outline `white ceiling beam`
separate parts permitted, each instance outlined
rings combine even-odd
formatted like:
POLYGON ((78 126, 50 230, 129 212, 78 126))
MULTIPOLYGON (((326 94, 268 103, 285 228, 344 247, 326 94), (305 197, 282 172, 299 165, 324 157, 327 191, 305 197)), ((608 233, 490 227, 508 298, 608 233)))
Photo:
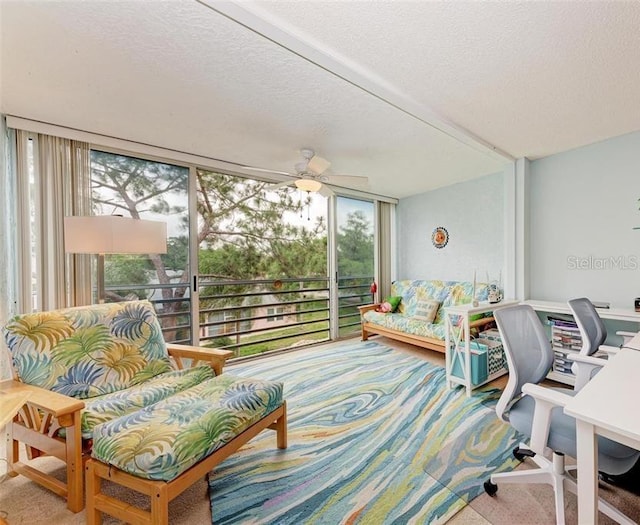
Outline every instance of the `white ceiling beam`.
POLYGON ((303 33, 290 24, 271 14, 252 2, 246 1, 195 0, 203 5, 239 24, 364 91, 423 123, 499 161, 514 162, 515 158, 467 130, 445 119, 399 90, 392 84, 362 66, 303 33))

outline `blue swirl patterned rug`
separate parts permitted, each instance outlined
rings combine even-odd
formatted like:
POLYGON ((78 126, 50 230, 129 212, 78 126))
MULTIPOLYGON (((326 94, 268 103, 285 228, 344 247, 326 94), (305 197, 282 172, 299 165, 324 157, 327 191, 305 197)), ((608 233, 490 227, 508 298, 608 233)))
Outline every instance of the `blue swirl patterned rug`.
POLYGON ((510 452, 521 439, 509 426, 499 421, 493 409, 500 393, 495 390, 475 391, 473 398, 467 398, 462 388, 446 390, 444 369, 413 356, 373 342, 349 342, 342 344, 288 353, 226 368, 233 375, 283 381, 288 408, 288 450, 277 450, 274 431, 264 431, 212 472, 209 479, 213 524, 373 524, 444 523, 483 491, 482 483, 492 472, 512 469, 516 464, 510 452))

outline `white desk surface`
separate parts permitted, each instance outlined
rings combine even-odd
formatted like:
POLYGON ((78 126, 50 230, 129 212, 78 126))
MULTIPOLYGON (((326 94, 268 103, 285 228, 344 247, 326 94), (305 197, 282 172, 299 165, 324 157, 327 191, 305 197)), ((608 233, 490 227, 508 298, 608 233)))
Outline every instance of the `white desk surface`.
MULTIPOLYGON (((635 448, 640 447, 640 417, 638 417, 638 400, 640 396, 640 351, 623 348, 617 355, 611 358, 605 367, 580 390, 580 392, 568 402, 564 410, 567 414, 592 424, 599 429, 602 434, 608 437, 615 436, 616 440, 635 448)), ((640 346, 640 335, 631 340, 640 346)))
MULTIPOLYGON (((607 319, 625 321, 640 323, 640 312, 630 309, 612 308, 608 309, 604 308, 598 308, 597 312, 602 319, 607 319)), ((531 305, 537 311, 553 313, 567 314, 571 315, 571 310, 566 302, 558 302, 529 299, 521 303, 531 305)))

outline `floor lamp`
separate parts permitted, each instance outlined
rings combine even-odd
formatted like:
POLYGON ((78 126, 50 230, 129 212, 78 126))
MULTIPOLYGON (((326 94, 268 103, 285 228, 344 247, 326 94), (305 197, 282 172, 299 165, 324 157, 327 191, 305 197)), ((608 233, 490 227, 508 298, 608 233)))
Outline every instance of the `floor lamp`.
POLYGON ((72 216, 64 218, 65 252, 77 254, 97 254, 97 295, 99 303, 103 303, 105 299, 104 260, 104 254, 159 254, 167 252, 167 227, 165 222, 136 219, 114 215, 110 216, 72 216))

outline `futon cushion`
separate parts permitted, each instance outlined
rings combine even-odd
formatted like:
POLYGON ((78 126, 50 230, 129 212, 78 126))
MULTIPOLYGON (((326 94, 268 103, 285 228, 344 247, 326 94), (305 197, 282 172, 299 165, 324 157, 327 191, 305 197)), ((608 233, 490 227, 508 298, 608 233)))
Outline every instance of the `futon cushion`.
POLYGON ((146 381, 155 376, 171 370, 169 357, 158 320, 152 305, 147 301, 116 302, 19 315, 13 318, 4 329, 5 338, 11 355, 14 372, 20 381, 74 397, 84 399, 121 390, 146 381))
MULTIPOLYGON (((473 299, 473 283, 461 281, 423 280, 397 280, 392 283, 391 294, 403 297, 397 312, 413 317, 420 301, 436 300, 440 305, 433 323, 438 324, 444 323, 444 309, 449 306, 471 303, 473 299)), ((483 283, 477 283, 475 291, 475 298, 479 301, 486 301, 488 297, 488 285, 483 283)))
POLYGON ((372 310, 364 313, 364 320, 370 323, 409 334, 421 336, 436 339, 444 340, 445 336, 445 328, 443 323, 440 324, 428 323, 420 319, 397 313, 380 313, 372 310))
POLYGON ((240 433, 283 404, 283 383, 240 378, 223 374, 147 407, 95 427, 92 455, 95 459, 136 476, 148 479, 170 481, 201 460, 230 441, 240 433))
POLYGON ((143 407, 151 405, 172 395, 194 386, 215 376, 213 369, 208 364, 182 370, 175 370, 161 374, 139 385, 133 386, 123 390, 91 398, 85 400, 85 407, 82 412, 82 437, 89 440, 93 435, 93 429, 97 425, 136 411, 143 407))

